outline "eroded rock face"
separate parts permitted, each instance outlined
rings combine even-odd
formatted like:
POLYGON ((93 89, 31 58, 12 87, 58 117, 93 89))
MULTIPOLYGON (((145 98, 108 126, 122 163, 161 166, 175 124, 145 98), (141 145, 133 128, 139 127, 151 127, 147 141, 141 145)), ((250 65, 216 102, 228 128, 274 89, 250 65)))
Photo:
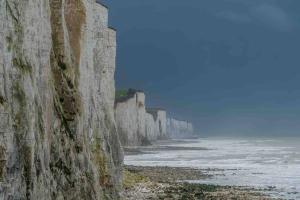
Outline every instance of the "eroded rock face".
POLYGON ((145 137, 145 95, 143 92, 137 92, 139 91, 128 94, 129 95, 126 99, 116 102, 115 109, 115 116, 117 124, 119 134, 121 142, 124 146, 134 146, 142 144, 143 137, 145 137))
POLYGON ((167 134, 172 138, 188 138, 193 136, 194 135, 194 131, 193 124, 189 122, 185 121, 177 120, 172 118, 168 118, 167 121, 167 134))
POLYGON ((0 0, 0 199, 31 199, 35 200, 52 199, 118 199, 121 185, 121 167, 123 158, 116 127, 114 116, 114 97, 115 93, 114 82, 116 44, 116 35, 115 31, 107 27, 107 9, 92 0, 0 0))
MULTIPOLYGON (((153 138, 149 140, 166 139, 168 138, 166 127, 167 125, 167 116, 166 111, 162 110, 163 109, 148 108, 147 111, 148 114, 152 115, 153 119, 154 119, 154 123, 156 131, 152 135, 148 134, 149 138, 153 138)), ((149 123, 151 124, 153 122, 149 123)), ((153 120, 149 120, 151 121, 153 120)))
POLYGON ((167 120, 166 115, 166 111, 159 109, 146 109, 145 104, 145 94, 140 91, 129 89, 126 96, 123 96, 116 100, 115 107, 115 116, 117 124, 118 131, 121 141, 124 146, 132 146, 149 145, 151 141, 168 138, 166 127, 166 122, 167 120))
POLYGON ((154 141, 158 139, 158 135, 159 129, 158 131, 158 126, 156 126, 156 122, 153 115, 147 112, 146 114, 145 112, 145 132, 146 138, 150 141, 154 141))

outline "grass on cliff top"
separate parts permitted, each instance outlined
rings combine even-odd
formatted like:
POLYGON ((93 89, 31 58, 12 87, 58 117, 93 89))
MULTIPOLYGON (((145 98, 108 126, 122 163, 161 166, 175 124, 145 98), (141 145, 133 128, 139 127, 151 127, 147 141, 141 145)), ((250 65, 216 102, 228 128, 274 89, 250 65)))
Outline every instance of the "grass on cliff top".
POLYGON ((115 97, 116 102, 118 103, 119 102, 124 102, 131 98, 133 98, 136 93, 139 92, 143 92, 140 90, 138 90, 130 88, 131 89, 125 90, 127 89, 116 90, 115 97))
POLYGON ((123 89, 121 90, 117 90, 116 93, 116 98, 118 98, 127 97, 128 91, 129 90, 123 89))
POLYGON ((123 186, 126 190, 126 188, 131 188, 135 186, 136 184, 140 183, 144 183, 149 181, 149 178, 143 176, 136 173, 133 173, 125 169, 123 172, 123 186))

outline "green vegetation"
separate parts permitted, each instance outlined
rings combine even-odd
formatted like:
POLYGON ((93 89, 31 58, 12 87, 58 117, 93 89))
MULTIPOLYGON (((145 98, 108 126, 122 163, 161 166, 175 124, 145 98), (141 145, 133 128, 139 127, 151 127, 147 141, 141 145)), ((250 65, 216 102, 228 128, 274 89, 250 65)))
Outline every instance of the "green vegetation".
POLYGON ((119 98, 127 97, 128 93, 128 90, 127 89, 123 89, 121 90, 116 90, 116 96, 117 100, 119 98))
MULTIPOLYGON (((116 90, 116 96, 115 94, 116 103, 120 102, 124 102, 131 98, 133 98, 136 93, 141 92, 143 91, 139 90, 138 90, 130 88, 131 89, 125 90, 127 89, 116 90)), ((138 106, 143 106, 142 104, 138 106)))
POLYGON ((99 175, 99 181, 101 186, 105 188, 103 189, 107 189, 112 187, 111 178, 109 172, 109 170, 107 164, 107 159, 104 152, 103 151, 100 143, 102 142, 98 140, 96 140, 92 146, 92 150, 93 160, 97 168, 99 175))
POLYGON ((143 176, 137 173, 133 173, 127 170, 124 170, 123 173, 123 186, 125 189, 132 188, 137 184, 140 183, 144 183, 149 181, 149 178, 143 176))

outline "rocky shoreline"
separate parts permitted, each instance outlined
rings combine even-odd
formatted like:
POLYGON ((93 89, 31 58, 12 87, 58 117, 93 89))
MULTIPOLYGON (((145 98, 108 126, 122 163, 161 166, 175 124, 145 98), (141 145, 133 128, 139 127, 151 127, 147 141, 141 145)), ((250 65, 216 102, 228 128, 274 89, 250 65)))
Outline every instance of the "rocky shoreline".
MULTIPOLYGON (((126 200, 154 200, 158 199, 169 200, 228 200, 267 200, 274 199, 267 195, 267 189, 261 189, 237 186, 223 186, 203 184, 193 183, 201 180, 211 178, 213 177, 212 173, 225 176, 224 169, 217 169, 213 168, 201 169, 183 167, 149 166, 140 166, 129 165, 124 166, 123 197, 126 200)), ((175 146, 175 144, 179 144, 190 143, 190 140, 162 140, 154 142, 151 146, 130 147, 124 148, 126 156, 141 154, 155 154, 162 151, 187 150, 205 151, 209 149, 199 147, 175 146)))
POLYGON ((123 182, 124 190, 122 195, 124 200, 155 200, 159 199, 164 200, 226 200, 233 199, 244 200, 268 200, 273 199, 262 192, 258 189, 243 187, 221 186, 189 183, 184 180, 190 180, 188 181, 204 179, 210 176, 198 169, 170 167, 151 167, 129 166, 125 166, 124 171, 124 180, 123 182))

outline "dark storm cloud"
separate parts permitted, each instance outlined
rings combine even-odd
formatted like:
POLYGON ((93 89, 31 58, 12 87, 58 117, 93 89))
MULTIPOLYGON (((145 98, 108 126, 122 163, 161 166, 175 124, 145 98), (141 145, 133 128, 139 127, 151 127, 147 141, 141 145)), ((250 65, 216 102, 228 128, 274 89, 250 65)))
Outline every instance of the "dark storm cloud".
POLYGON ((279 7, 272 5, 267 4, 264 4, 257 6, 253 11, 252 15, 262 22, 281 31, 289 31, 292 29, 293 25, 292 26, 292 21, 288 15, 284 10, 279 7))
POLYGON ((222 11, 218 13, 217 12, 216 16, 219 17, 235 22, 239 22, 246 23, 252 22, 252 18, 248 15, 243 13, 239 13, 232 11, 222 11))
MULTIPOLYGON (((258 2, 253 2, 250 4, 244 4, 245 7, 241 13, 240 8, 233 10, 223 10, 216 14, 216 16, 235 22, 246 23, 262 23, 268 26, 276 29, 280 31, 290 31, 293 27, 293 23, 291 18, 288 13, 277 5, 274 0, 272 3, 267 3, 264 1, 260 1, 258 2)), ((246 3, 243 1, 232 1, 238 3, 246 3)))
POLYGON ((223 132, 229 132, 253 134, 279 134, 295 135, 300 134, 300 55, 300 32, 299 28, 300 18, 300 1, 295 0, 141 0, 108 0, 104 2, 110 7, 110 24, 118 29, 118 48, 116 82, 118 88, 136 87, 145 90, 149 96, 147 100, 151 106, 165 107, 180 118, 191 119, 203 134, 219 134, 223 132))

